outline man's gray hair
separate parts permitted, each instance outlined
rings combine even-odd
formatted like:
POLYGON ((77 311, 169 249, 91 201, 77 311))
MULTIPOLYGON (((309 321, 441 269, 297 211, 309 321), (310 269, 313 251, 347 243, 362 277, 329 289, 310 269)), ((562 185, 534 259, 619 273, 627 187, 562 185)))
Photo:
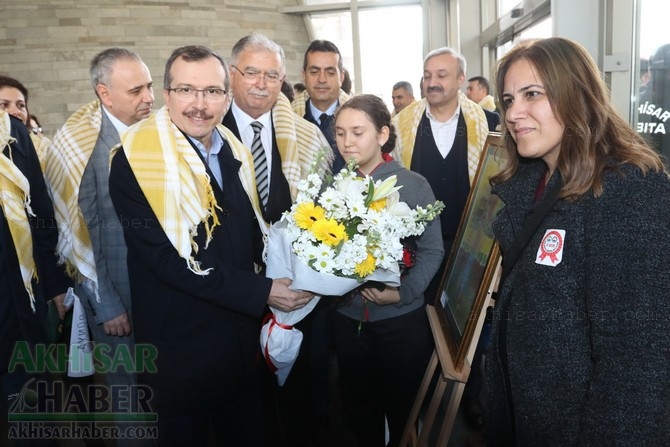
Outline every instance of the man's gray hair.
POLYGON ((403 89, 405 89, 409 94, 413 96, 413 88, 411 84, 407 81, 399 81, 393 85, 392 90, 403 89))
POLYGON ((443 47, 433 50, 426 55, 424 59, 424 66, 427 61, 432 58, 443 54, 447 54, 452 56, 457 59, 459 66, 460 74, 465 75, 466 71, 466 61, 463 55, 462 55, 452 48, 448 47, 443 47))
POLYGON ((230 63, 236 65, 239 59, 239 55, 246 50, 267 50, 277 54, 279 54, 281 62, 281 70, 283 75, 285 71, 285 56, 283 48, 278 44, 264 35, 259 33, 252 33, 238 40, 232 49, 230 63))
POLYGON ((94 91, 96 90, 97 85, 101 84, 109 86, 111 79, 110 79, 114 63, 119 60, 135 60, 141 62, 143 61, 138 54, 130 50, 117 47, 109 48, 99 53, 92 59, 89 72, 90 78, 94 91))

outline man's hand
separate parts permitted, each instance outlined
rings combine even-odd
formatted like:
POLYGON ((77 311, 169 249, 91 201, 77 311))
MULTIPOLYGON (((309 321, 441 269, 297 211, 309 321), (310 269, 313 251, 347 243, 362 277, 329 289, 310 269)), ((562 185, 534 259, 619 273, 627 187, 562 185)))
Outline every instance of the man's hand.
POLYGON ((72 306, 68 307, 64 305, 64 301, 66 294, 64 293, 54 297, 52 300, 54 303, 56 307, 58 315, 60 320, 64 320, 67 313, 71 307, 72 306))
POLYGON ((359 288, 361 295, 367 300, 379 305, 395 304, 400 301, 400 297, 399 292, 397 287, 386 286, 383 290, 380 290, 376 287, 363 287, 359 288))
POLYGON ((125 312, 114 318, 103 323, 103 325, 106 335, 115 336, 126 336, 130 335, 132 328, 126 312, 125 312))
POLYGON ((289 278, 282 278, 273 280, 270 296, 268 298, 268 305, 279 310, 286 312, 294 310, 305 306, 314 296, 311 292, 295 291, 288 289, 292 282, 289 278))

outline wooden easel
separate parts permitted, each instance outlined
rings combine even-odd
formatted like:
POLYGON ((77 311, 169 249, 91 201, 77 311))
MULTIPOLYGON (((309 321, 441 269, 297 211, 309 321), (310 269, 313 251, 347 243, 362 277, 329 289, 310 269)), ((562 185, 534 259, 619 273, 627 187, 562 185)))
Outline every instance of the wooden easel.
POLYGON ((492 305, 492 295, 497 289, 501 271, 500 261, 489 284, 487 294, 476 324, 474 335, 461 368, 455 369, 449 348, 441 333, 440 323, 434 306, 430 305, 426 306, 431 329, 436 343, 436 347, 432 355, 400 442, 400 447, 426 447, 434 425, 439 408, 449 384, 453 384, 449 401, 436 444, 430 447, 446 447, 450 436, 459 407, 462 395, 471 370, 471 365, 480 336, 488 306, 492 305), (441 364, 441 374, 434 389, 430 403, 425 415, 420 433, 417 434, 416 427, 420 412, 427 400, 427 394, 436 372, 441 364))

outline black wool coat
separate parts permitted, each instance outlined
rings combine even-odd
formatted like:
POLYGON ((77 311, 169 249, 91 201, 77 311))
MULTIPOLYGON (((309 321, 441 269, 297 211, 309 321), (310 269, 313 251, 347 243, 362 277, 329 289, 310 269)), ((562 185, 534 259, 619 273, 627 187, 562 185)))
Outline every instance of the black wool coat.
MULTIPOLYGON (((604 191, 598 199, 589 192, 574 201, 558 200, 530 239, 500 291, 496 304, 487 364, 489 421, 492 445, 547 446, 594 446, 667 445, 670 434, 670 333, 667 326, 670 319, 670 182, 664 173, 643 173, 632 165, 614 165, 604 176, 604 191), (540 258, 547 259, 541 250, 543 237, 551 230, 565 230, 561 251, 562 261, 553 265, 543 265, 540 258)), ((506 203, 494 222, 494 232, 501 245, 503 257, 520 230, 527 213, 534 209, 533 194, 546 167, 539 159, 522 165, 514 177, 492 189, 506 203)), ((549 189, 559 175, 557 171, 548 183, 549 189)))
POLYGON ((9 157, 27 179, 30 185, 30 205, 35 216, 29 218, 33 241, 33 254, 37 270, 38 280, 33 280, 33 289, 36 301, 34 312, 30 306, 29 296, 24 286, 14 243, 4 214, 0 208, 0 373, 6 372, 9 360, 15 344, 19 340, 27 341, 31 344, 46 342, 43 323, 46 312, 46 301, 67 291, 72 282, 65 274, 64 268, 58 265, 56 250, 58 235, 52 203, 47 189, 38 158, 25 125, 18 119, 11 117, 11 134, 16 140, 3 149, 3 155, 9 157))

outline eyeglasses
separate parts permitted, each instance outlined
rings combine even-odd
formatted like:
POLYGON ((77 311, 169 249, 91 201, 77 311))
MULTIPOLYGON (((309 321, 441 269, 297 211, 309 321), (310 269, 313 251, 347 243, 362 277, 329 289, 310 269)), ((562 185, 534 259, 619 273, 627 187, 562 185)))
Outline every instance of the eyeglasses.
POLYGON ((189 101, 197 99, 198 93, 202 93, 205 100, 210 101, 219 101, 224 99, 227 92, 223 89, 215 88, 197 89, 189 87, 179 87, 177 88, 167 88, 167 92, 174 92, 175 96, 180 100, 189 101))
POLYGON ((265 72, 261 72, 254 69, 247 68, 244 72, 234 65, 230 65, 241 74, 246 81, 251 82, 256 82, 262 74, 267 83, 279 83, 283 81, 283 76, 275 71, 265 72))
POLYGON ((43 132, 43 129, 40 127, 32 127, 31 130, 34 134, 38 134, 43 132))

